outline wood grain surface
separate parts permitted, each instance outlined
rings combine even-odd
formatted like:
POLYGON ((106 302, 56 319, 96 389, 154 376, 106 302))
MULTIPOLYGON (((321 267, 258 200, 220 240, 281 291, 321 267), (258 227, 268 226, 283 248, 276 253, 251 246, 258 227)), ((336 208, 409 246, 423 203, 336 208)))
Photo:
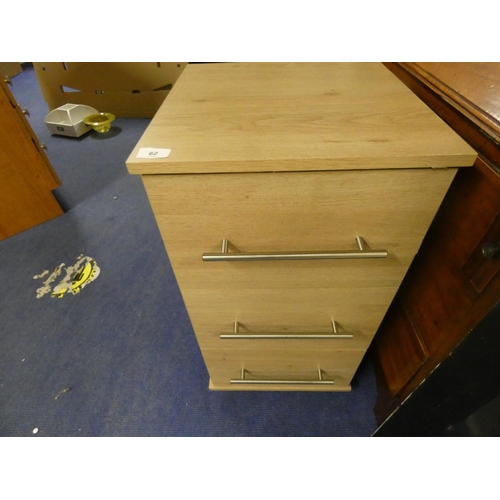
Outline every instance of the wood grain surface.
POLYGON ((475 152, 400 82, 389 70, 379 63, 232 63, 224 64, 188 65, 127 160, 129 172, 144 174, 158 173, 280 171, 471 166, 476 156, 475 152), (172 149, 168 159, 136 159, 138 150, 144 147, 172 149))
POLYGON ((493 136, 500 141, 500 102, 498 98, 500 90, 500 63, 492 62, 419 62, 417 63, 405 63, 405 66, 415 72, 420 78, 425 79, 426 84, 438 92, 452 105, 478 123, 493 136))
MULTIPOLYGON (((228 350, 234 353, 245 351, 265 353, 285 350, 306 364, 310 353, 318 350, 335 351, 339 349, 366 351, 392 300, 448 187, 455 175, 456 169, 404 169, 395 170, 283 173, 180 175, 143 175, 144 184, 202 352, 209 350, 212 354, 205 359, 214 385, 229 388, 220 378, 229 374, 224 370, 213 378, 213 370, 220 370, 215 352, 228 350), (358 233, 374 248, 387 248, 388 259, 256 262, 203 262, 202 253, 220 251, 221 239, 226 237, 238 247, 230 251, 275 251, 328 249, 334 247, 353 249, 358 233), (298 332, 331 332, 331 319, 338 322, 344 330, 353 334, 353 340, 220 340, 220 333, 230 332, 234 321, 242 322, 244 329, 256 332, 271 331, 283 334, 298 332)), ((333 388, 346 387, 354 373, 343 372, 344 383, 333 388)), ((233 372, 243 353, 239 353, 231 367, 233 372)), ((288 368, 282 367, 281 371, 286 375, 288 368)), ((263 386, 250 386, 261 391, 263 386)))
POLYGON ((130 173, 140 173, 211 378, 211 388, 225 390, 350 390, 350 383, 429 226, 458 168, 472 165, 477 154, 382 64, 323 63, 188 65, 126 163, 130 173), (230 240, 230 252, 293 252, 355 250, 355 238, 360 235, 373 250, 388 250, 386 259, 255 262, 203 262, 202 254, 220 252, 222 239, 230 240), (222 341, 219 334, 230 331, 236 320, 247 331, 284 333, 330 331, 332 319, 353 335, 353 340, 238 340, 222 341), (254 377, 293 378, 315 377, 318 366, 337 379, 332 388, 229 385, 244 367, 254 377), (167 159, 137 160, 140 147, 172 149, 167 159))
POLYGON ((39 147, 37 139, 28 124, 12 94, 3 81, 0 81, 0 108, 2 115, 0 122, 0 240, 16 234, 60 215, 64 212, 51 192, 61 183, 48 160, 39 147))
POLYGON ((318 368, 323 370, 324 379, 334 380, 335 384, 330 386, 317 386, 313 385, 301 386, 288 385, 284 384, 267 386, 263 385, 249 386, 261 390, 305 390, 304 386, 309 390, 334 391, 350 391, 350 384, 356 370, 364 356, 366 350, 328 350, 322 349, 303 351, 301 356, 296 350, 290 351, 285 349, 277 350, 252 350, 204 349, 203 354, 206 364, 211 367, 210 374, 212 384, 227 389, 241 389, 246 387, 241 385, 230 385, 229 380, 241 378, 241 368, 248 370, 248 379, 313 380, 318 378, 318 368))
POLYGON ((500 299, 500 282, 497 262, 485 260, 480 254, 483 242, 500 240, 500 226, 496 222, 500 215, 498 196, 500 188, 500 176, 479 157, 474 169, 460 169, 402 284, 395 301, 375 337, 375 341, 372 345, 375 363, 379 374, 378 378, 379 394, 375 408, 378 421, 382 422, 438 368, 440 364, 477 325, 500 299), (404 316, 409 318, 405 323, 399 319, 404 316))

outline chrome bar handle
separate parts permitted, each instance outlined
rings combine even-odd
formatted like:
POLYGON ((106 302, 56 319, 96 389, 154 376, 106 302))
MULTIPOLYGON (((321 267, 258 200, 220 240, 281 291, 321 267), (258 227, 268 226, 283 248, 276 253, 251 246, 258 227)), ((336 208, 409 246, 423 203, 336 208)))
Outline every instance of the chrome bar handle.
POLYGON ((318 380, 287 380, 257 379, 246 379, 245 377, 247 370, 244 368, 241 369, 241 375, 240 379, 231 379, 230 382, 232 384, 258 384, 262 385, 264 384, 271 385, 269 384, 290 385, 334 385, 334 380, 324 380, 321 368, 318 368, 318 380))
POLYGON ((357 250, 336 251, 324 251, 284 252, 279 253, 269 252, 241 252, 229 253, 228 248, 229 242, 226 238, 222 240, 222 247, 220 253, 203 253, 202 260, 206 262, 223 261, 264 261, 287 260, 309 260, 332 259, 362 259, 387 258, 388 254, 387 250, 372 250, 361 236, 357 236, 356 241, 358 248, 357 250))
POLYGON ((240 323, 237 321, 234 322, 233 333, 224 333, 220 334, 220 339, 226 340, 231 339, 244 339, 248 340, 255 339, 261 340, 262 339, 277 339, 281 340, 306 339, 352 339, 353 335, 347 333, 343 334, 339 332, 339 325, 332 319, 332 328, 333 332, 332 334, 322 333, 308 333, 286 334, 275 333, 243 334, 239 332, 240 323))

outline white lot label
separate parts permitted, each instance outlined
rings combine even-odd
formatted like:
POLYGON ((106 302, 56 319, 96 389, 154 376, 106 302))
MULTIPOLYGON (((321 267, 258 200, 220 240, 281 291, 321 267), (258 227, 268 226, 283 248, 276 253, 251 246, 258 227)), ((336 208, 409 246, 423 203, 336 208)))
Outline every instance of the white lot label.
POLYGON ((139 158, 166 158, 170 155, 171 149, 151 148, 140 148, 136 157, 139 158))

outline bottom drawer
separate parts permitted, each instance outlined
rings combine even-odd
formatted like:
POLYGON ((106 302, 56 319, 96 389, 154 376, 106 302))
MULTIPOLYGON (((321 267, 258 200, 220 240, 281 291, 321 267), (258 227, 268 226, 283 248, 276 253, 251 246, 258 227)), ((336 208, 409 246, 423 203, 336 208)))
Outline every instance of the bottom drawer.
POLYGON ((204 349, 202 353, 210 376, 210 390, 247 390, 316 391, 350 391, 350 383, 366 351, 365 350, 245 350, 204 349))

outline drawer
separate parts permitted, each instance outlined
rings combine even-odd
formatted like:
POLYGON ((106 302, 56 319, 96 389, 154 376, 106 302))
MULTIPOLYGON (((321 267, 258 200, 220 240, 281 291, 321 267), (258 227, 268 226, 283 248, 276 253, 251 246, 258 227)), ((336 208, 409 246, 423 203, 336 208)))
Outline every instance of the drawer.
POLYGON ((370 286, 393 287, 399 285, 457 169, 357 170, 356 171, 182 175, 148 175, 142 177, 149 199, 178 281, 181 291, 204 288, 212 293, 267 288, 279 290, 310 288, 345 288, 370 286), (203 262, 203 253, 220 252, 222 239, 229 240, 229 252, 268 252, 356 250, 356 236, 362 237, 372 249, 388 250, 387 258, 363 259, 278 261, 264 262, 203 262))
MULTIPOLYGON (((220 334, 233 332, 235 320, 242 324, 241 331, 258 333, 267 331, 280 333, 315 332, 332 333, 331 321, 335 320, 342 331, 353 335, 353 340, 342 341, 341 348, 366 348, 371 340, 384 316, 389 305, 396 293, 397 288, 377 288, 319 289, 285 290, 278 292, 274 289, 226 291, 212 293, 209 289, 189 290, 183 292, 186 301, 189 305, 188 309, 191 321, 201 347, 221 347, 220 334)), ((250 348, 257 341, 225 340, 222 345, 232 348, 250 348)), ((332 347, 332 341, 318 340, 314 341, 315 347, 332 347)), ((302 348, 304 341, 286 340, 286 346, 302 348)), ((284 341, 266 340, 264 344, 267 348, 284 341)), ((262 341, 257 343, 256 348, 262 348, 262 341)), ((335 347, 341 341, 334 340, 335 347)))
POLYGON ((349 391, 351 381, 366 351, 362 350, 327 350, 323 349, 309 350, 256 350, 204 349, 203 356, 210 375, 212 389, 237 390, 285 390, 349 391), (237 381, 242 379, 242 370, 246 371, 243 376, 246 382, 237 381), (318 370, 321 370, 321 376, 323 380, 319 382, 318 370), (271 383, 277 381, 281 383, 271 383))

